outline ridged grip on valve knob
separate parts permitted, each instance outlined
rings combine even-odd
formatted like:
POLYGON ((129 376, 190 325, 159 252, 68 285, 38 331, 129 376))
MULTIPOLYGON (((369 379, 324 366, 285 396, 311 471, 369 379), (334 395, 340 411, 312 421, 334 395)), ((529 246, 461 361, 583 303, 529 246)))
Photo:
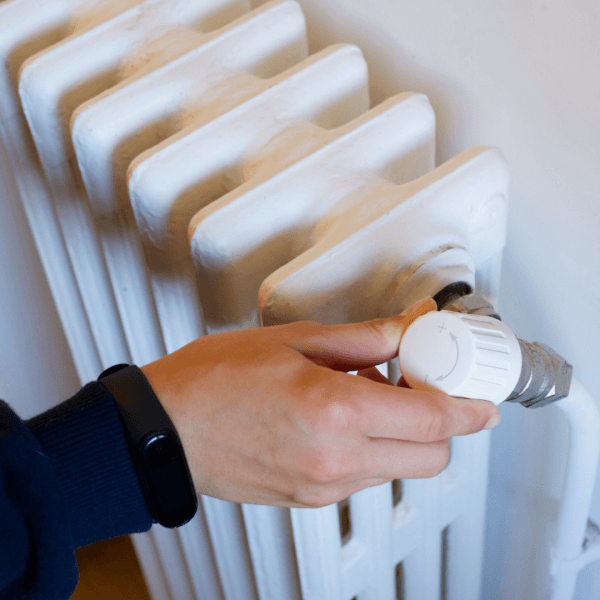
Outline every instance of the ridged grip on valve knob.
POLYGON ((505 400, 513 391, 519 379, 522 361, 519 341, 506 325, 494 318, 446 311, 427 313, 413 322, 402 338, 399 351, 400 371, 411 388, 433 391, 438 390, 457 397, 485 399, 497 404, 505 400))

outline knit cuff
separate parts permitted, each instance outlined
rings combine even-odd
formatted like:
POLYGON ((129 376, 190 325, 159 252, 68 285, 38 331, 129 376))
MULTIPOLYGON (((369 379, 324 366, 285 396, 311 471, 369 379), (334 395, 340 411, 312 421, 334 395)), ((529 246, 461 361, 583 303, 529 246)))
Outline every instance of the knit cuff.
POLYGON ((153 522, 128 447, 122 423, 113 398, 103 384, 93 381, 72 398, 26 422, 51 462, 67 506, 75 548, 103 539, 131 533, 149 530, 153 522))

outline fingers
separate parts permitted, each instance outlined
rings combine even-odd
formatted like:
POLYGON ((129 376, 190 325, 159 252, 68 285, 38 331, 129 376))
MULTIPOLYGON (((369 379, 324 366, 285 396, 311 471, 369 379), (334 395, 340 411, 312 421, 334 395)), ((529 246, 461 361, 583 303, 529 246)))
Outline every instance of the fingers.
POLYGON ((421 442, 433 442, 447 439, 453 436, 470 434, 495 425, 499 422, 499 411, 492 403, 485 401, 453 398, 442 393, 434 393, 386 385, 363 377, 347 377, 339 380, 338 394, 357 412, 357 419, 362 435, 372 438, 385 438, 421 442))
POLYGON ((436 442, 423 443, 384 439, 373 439, 368 441, 364 453, 364 464, 356 473, 367 478, 401 479, 426 478, 435 476, 442 472, 449 462, 450 456, 450 440, 444 440, 436 442))
POLYGON ((400 339, 410 324, 417 318, 437 308, 434 299, 425 298, 414 304, 401 314, 387 319, 378 319, 361 323, 342 325, 322 325, 305 323, 298 323, 297 331, 289 330, 288 344, 298 350, 305 356, 321 365, 337 370, 347 371, 366 368, 385 362, 397 355, 400 339))
POLYGON ((291 503, 283 505, 287 506, 305 508, 317 508, 333 504, 341 501, 356 493, 366 488, 386 483, 390 479, 382 478, 366 478, 364 479, 349 481, 333 485, 325 485, 297 495, 291 503))
POLYGON ((411 388, 410 387, 403 376, 401 376, 396 385, 397 385, 397 387, 407 388, 411 388))
POLYGON ((357 373, 357 375, 378 383, 383 383, 387 385, 393 385, 376 367, 370 367, 370 368, 359 370, 357 373))
POLYGON ((388 482, 393 479, 429 478, 438 475, 447 466, 450 456, 450 440, 430 443, 405 442, 401 441, 377 439, 379 440, 368 440, 349 470, 353 473, 340 480, 325 482, 309 488, 295 495, 293 506, 319 507, 337 502, 365 488, 388 482))

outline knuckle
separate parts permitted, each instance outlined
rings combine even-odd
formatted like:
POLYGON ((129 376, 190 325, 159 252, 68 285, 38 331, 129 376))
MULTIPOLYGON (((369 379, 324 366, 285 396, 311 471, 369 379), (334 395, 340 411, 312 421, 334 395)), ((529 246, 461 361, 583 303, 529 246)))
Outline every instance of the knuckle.
POLYGON ((309 320, 304 320, 300 321, 297 321, 291 324, 293 328, 304 334, 315 334, 323 329, 323 325, 315 321, 309 320))
POLYGON ((469 434, 477 432, 484 428, 489 418, 488 413, 480 408, 467 403, 461 405, 460 426, 460 435, 469 434))
POLYGON ((339 390, 331 376, 329 370, 325 373, 317 372, 311 369, 309 373, 310 380, 304 387, 304 396, 301 406, 303 417, 309 427, 318 435, 325 439, 329 439, 337 433, 346 432, 352 428, 354 419, 354 410, 340 395, 339 390))
POLYGON ((363 322, 362 324, 367 330, 379 348, 380 347, 386 348, 390 346, 390 340, 386 336, 384 332, 384 325, 388 322, 384 319, 373 319, 375 320, 367 321, 363 322))
POLYGON ((423 441, 432 442, 445 439, 448 437, 446 433, 450 424, 450 420, 447 412, 440 406, 432 403, 424 413, 419 428, 423 441))
POLYGON ((333 491, 325 488, 305 487, 302 489, 298 490, 293 494, 291 496, 293 502, 304 507, 315 508, 323 507, 334 503, 338 501, 338 498, 333 491))
POLYGON ((482 427, 479 426, 481 420, 481 416, 476 409, 471 409, 465 416, 465 423, 464 432, 468 434, 473 433, 479 431, 482 427))
POLYGON ((339 500, 338 496, 330 490, 323 489, 312 493, 308 500, 309 500, 309 505, 314 508, 319 508, 333 504, 339 500))
POLYGON ((332 432, 347 431, 350 424, 350 420, 351 416, 347 406, 345 406, 341 401, 329 401, 320 409, 319 414, 320 428, 325 432, 332 432))
POLYGON ((482 430, 485 426, 490 416, 483 411, 479 410, 475 408, 471 408, 471 416, 470 429, 467 433, 474 433, 482 430))
POLYGON ((317 484, 328 484, 336 482, 343 478, 343 467, 333 454, 333 453, 325 451, 326 452, 321 452, 312 460, 312 464, 310 466, 309 477, 311 481, 317 484))

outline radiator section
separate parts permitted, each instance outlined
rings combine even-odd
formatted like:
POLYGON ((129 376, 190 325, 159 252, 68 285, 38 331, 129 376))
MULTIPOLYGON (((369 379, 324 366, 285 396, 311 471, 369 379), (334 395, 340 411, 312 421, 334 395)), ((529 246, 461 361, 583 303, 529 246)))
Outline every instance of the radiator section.
MULTIPOLYGON (((354 322, 393 315, 424 295, 433 295, 450 282, 464 281, 492 300, 496 296, 501 253, 506 239, 507 166, 499 150, 473 147, 435 169, 435 117, 427 96, 409 91, 370 107, 368 66, 358 46, 340 43, 309 56, 303 11, 295 0, 273 1, 251 11, 248 0, 53 0, 12 0, 0 4, 0 133, 8 150, 28 218, 82 383, 92 380, 105 368, 120 361, 144 365, 207 333, 311 319, 326 323, 354 322)), ((203 495, 196 518, 176 531, 155 526, 150 533, 132 536, 146 580, 154 600, 474 600, 479 599, 489 432, 453 439, 451 462, 442 474, 432 479, 397 481, 364 490, 342 503, 318 509, 296 509, 236 504, 203 495)))
MULTIPOLYGON (((276 171, 281 168, 280 164, 294 160, 294 153, 306 151, 321 144, 324 131, 315 123, 336 124, 336 119, 343 122, 368 109, 367 77, 366 66, 358 48, 343 46, 324 51, 300 63, 273 80, 265 80, 258 94, 225 114, 160 145, 137 158, 130 167, 129 190, 138 225, 143 234, 143 241, 163 326, 169 333, 169 350, 189 341, 200 332, 196 329, 180 339, 176 335, 171 302, 178 301, 181 307, 194 298, 186 290, 196 288, 187 237, 188 223, 195 213, 233 188, 245 186, 260 177, 265 166, 276 171), (272 148, 276 140, 291 137, 295 143, 272 148), (177 289, 183 290, 179 299, 174 295, 177 289), (164 189, 165 175, 169 181, 168 190, 164 189)), ((217 330, 218 319, 211 317, 214 311, 205 303, 205 313, 209 332, 217 330)), ((201 314, 197 303, 178 313, 182 316, 201 314)), ((250 325, 249 320, 239 320, 219 328, 227 329, 235 325, 250 325)), ((190 330, 184 322, 177 329, 183 333, 190 330)))
MULTIPOLYGON (((149 251, 145 262, 126 185, 129 163, 166 140, 167 147, 177 139, 196 130, 271 85, 271 78, 307 56, 304 16, 296 3, 286 2, 267 6, 206 37, 207 41, 175 60, 131 82, 120 84, 79 107, 72 120, 72 136, 78 164, 96 221, 101 223, 99 234, 130 350, 135 363, 147 363, 159 357, 164 349, 155 346, 161 335, 152 289, 156 295, 159 314, 166 313, 161 321, 168 352, 205 333, 197 303, 189 310, 185 302, 196 297, 195 286, 176 278, 180 272, 178 256, 189 254, 183 215, 174 217, 180 228, 171 232, 173 223, 166 225, 172 241, 164 256, 174 255, 171 261, 153 268, 156 262, 149 251), (166 280, 166 291, 161 293, 161 282, 166 280), (150 268, 150 283, 147 275, 146 262, 150 268), (265 30, 273 31, 273 35, 264 36, 265 30), (239 46, 250 49, 240 54, 239 46), (168 315, 178 315, 174 323, 168 315)), ((166 190, 163 177, 153 189, 157 201, 139 222, 143 238, 147 236, 149 215, 156 221, 158 212, 165 209, 183 165, 177 165, 166 178, 173 185, 166 190)), ((197 170, 202 163, 200 157, 189 154, 197 170)), ((212 147, 210 152, 218 154, 218 148, 212 147)), ((235 159, 230 150, 229 160, 235 159)))

